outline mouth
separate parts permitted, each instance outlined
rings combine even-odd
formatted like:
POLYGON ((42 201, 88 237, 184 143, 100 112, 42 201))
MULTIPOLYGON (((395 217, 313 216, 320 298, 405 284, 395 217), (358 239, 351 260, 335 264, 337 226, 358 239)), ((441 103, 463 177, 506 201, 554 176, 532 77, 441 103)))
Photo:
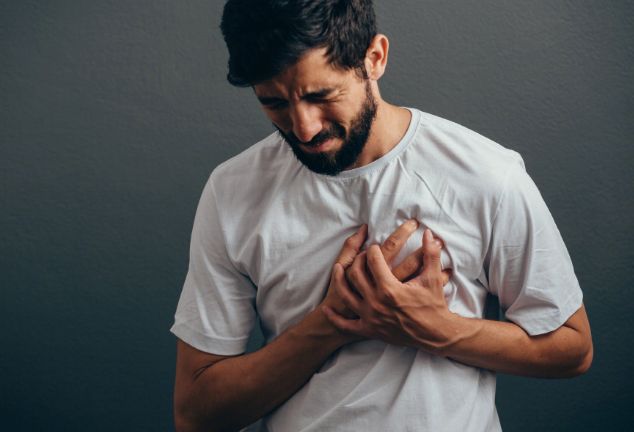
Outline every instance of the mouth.
POLYGON ((332 149, 336 144, 335 138, 330 138, 317 144, 312 145, 308 145, 303 143, 300 145, 305 152, 310 153, 319 153, 326 152, 332 149))

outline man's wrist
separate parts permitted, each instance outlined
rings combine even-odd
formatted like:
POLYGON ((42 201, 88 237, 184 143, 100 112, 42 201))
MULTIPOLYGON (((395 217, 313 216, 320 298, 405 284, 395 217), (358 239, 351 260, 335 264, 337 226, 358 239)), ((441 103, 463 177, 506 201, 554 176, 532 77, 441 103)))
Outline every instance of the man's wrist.
POLYGON ((304 337, 318 339, 319 343, 333 350, 333 351, 347 344, 356 340, 356 336, 346 333, 337 328, 329 321, 324 312, 320 304, 314 310, 309 313, 301 323, 297 326, 296 330, 304 337))
POLYGON ((445 357, 450 357, 459 353, 461 347, 465 341, 475 336, 479 331, 481 327, 481 320, 461 316, 448 310, 445 318, 443 327, 444 331, 443 339, 443 343, 439 344, 435 354, 445 357))

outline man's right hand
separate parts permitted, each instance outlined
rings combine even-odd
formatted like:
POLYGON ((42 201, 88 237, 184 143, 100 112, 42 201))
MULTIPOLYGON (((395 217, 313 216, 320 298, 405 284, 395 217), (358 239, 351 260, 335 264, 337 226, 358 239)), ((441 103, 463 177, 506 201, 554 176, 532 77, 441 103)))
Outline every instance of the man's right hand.
MULTIPOLYGON (((365 262, 365 251, 360 251, 367 238, 368 228, 365 223, 352 235, 346 239, 332 270, 328 291, 321 305, 329 307, 338 313, 349 318, 354 318, 355 314, 346 307, 337 293, 335 287, 337 283, 341 284, 343 279, 353 264, 358 265, 365 262)), ((419 225, 415 219, 409 219, 402 224, 379 246, 386 261, 391 265, 411 235, 417 230, 419 225)), ((424 253, 422 246, 409 255, 395 267, 392 268, 392 272, 397 279, 403 282, 422 270, 424 253)))

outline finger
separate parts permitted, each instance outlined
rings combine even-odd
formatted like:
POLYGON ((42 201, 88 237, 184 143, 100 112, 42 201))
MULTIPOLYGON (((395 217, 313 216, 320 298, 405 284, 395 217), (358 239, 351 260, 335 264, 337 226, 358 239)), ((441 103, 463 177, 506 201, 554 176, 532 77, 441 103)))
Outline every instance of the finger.
POLYGON ((403 282, 419 272, 422 269, 424 260, 423 261, 424 253, 422 246, 416 250, 409 255, 400 263, 394 268, 392 270, 393 275, 400 281, 403 282))
POLYGON ((423 245, 424 259, 423 272, 434 272, 438 273, 442 272, 441 261, 441 243, 434 238, 430 229, 425 229, 423 236, 423 245))
POLYGON ((385 285, 397 281, 383 255, 379 247, 373 244, 367 251, 367 264, 373 278, 377 285, 385 285))
MULTIPOLYGON (((392 268, 392 272, 399 281, 404 282, 411 278, 422 271, 424 262, 424 250, 422 246, 409 255, 400 263, 396 267, 392 268)), ((434 237, 434 242, 438 247, 443 248, 444 245, 441 239, 434 237)))
POLYGON ((333 271, 333 278, 335 291, 338 294, 345 306, 357 315, 360 309, 360 298, 354 293, 346 280, 343 268, 338 262, 333 271))
POLYGON ((367 236, 367 225, 363 224, 355 233, 346 239, 338 256, 336 262, 340 263, 345 268, 349 267, 352 264, 360 249, 366 240, 367 236))
POLYGON ((337 328, 342 331, 350 333, 359 335, 363 335, 364 328, 362 322, 358 319, 347 319, 340 315, 331 308, 327 306, 323 305, 322 307, 322 311, 328 320, 337 328))
POLYGON ((391 263, 392 261, 400 251, 403 246, 407 241, 413 232, 417 231, 418 223, 415 219, 409 219, 402 224, 384 241, 380 247, 386 262, 391 263))
POLYGON ((345 276, 349 284, 364 298, 369 298, 372 294, 372 284, 371 277, 368 271, 366 263, 367 259, 367 252, 365 251, 356 256, 352 264, 345 272, 345 276))

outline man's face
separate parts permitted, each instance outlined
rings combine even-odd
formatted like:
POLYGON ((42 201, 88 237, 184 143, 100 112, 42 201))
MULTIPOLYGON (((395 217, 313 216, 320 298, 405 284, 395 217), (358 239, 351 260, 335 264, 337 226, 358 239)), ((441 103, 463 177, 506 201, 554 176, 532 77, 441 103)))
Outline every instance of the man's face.
POLYGON ((342 71, 329 66, 323 49, 311 51, 301 58, 297 63, 270 80, 254 86, 255 93, 263 105, 264 111, 288 143, 299 161, 312 170, 318 173, 334 175, 347 168, 353 167, 367 142, 376 113, 377 105, 372 93, 369 81, 359 79, 355 71, 342 71))

